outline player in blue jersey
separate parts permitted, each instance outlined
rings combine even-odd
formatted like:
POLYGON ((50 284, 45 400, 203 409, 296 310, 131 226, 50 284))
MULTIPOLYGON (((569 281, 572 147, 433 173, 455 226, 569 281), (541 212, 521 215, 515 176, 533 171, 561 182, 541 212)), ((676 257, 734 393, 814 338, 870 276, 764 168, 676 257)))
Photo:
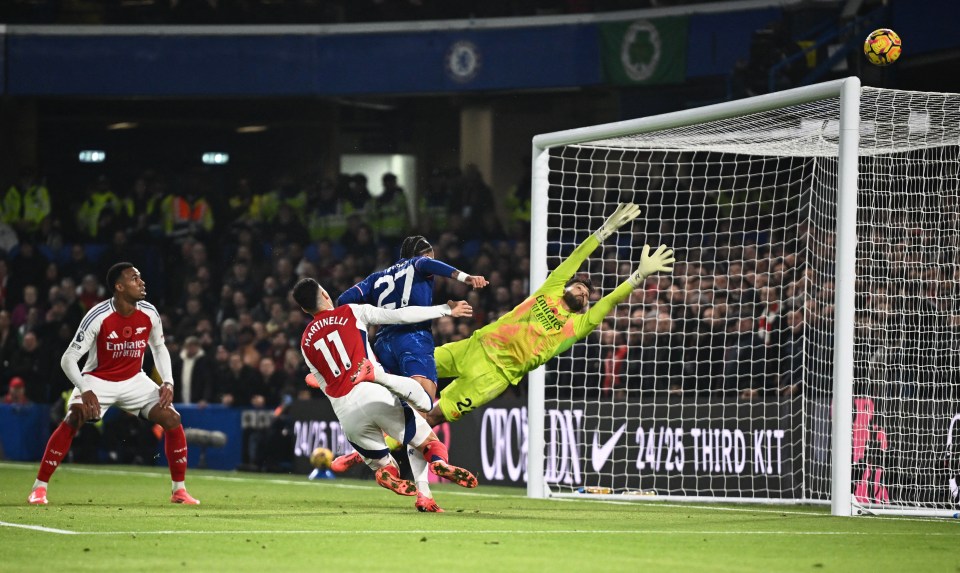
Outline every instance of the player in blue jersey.
MULTIPOLYGON (((368 304, 387 309, 432 305, 434 281, 436 276, 454 279, 476 288, 482 288, 489 283, 483 276, 470 275, 434 258, 434 249, 424 236, 409 236, 403 241, 399 260, 389 268, 373 273, 343 293, 337 300, 337 305, 352 304, 368 304)), ((388 372, 416 379, 435 401, 437 390, 437 373, 434 355, 434 344, 430 321, 413 324, 393 324, 380 326, 377 331, 374 350, 380 362, 388 372)))

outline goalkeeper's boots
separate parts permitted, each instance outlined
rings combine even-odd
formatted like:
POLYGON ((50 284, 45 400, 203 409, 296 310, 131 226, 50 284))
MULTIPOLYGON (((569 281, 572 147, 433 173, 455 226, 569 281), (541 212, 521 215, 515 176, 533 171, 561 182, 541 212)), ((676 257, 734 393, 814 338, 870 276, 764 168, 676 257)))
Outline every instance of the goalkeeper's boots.
POLYGON ((363 463, 363 459, 360 454, 355 451, 351 453, 339 456, 332 461, 330 468, 334 473, 342 473, 357 465, 363 463))
POLYGON ((478 484, 478 480, 470 471, 450 464, 441 460, 436 460, 429 463, 429 467, 432 473, 438 476, 449 480, 465 488, 475 488, 478 484))
POLYGON ((400 478, 399 469, 393 465, 388 465, 379 469, 375 473, 376 482, 383 487, 403 496, 413 496, 417 495, 418 491, 414 482, 400 478))
POLYGON ((417 496, 417 500, 415 504, 416 509, 420 512, 428 512, 441 513, 445 511, 438 506, 434 499, 424 495, 418 491, 417 496))
POLYGON ((373 364, 368 359, 364 358, 359 364, 356 372, 351 377, 351 381, 355 384, 363 382, 371 382, 375 380, 373 364))
POLYGON ((48 505, 47 495, 47 487, 40 486, 32 490, 28 498, 28 503, 32 505, 48 505))
POLYGON ((194 498, 189 494, 185 488, 181 488, 172 493, 171 499, 171 503, 189 505, 200 505, 200 501, 194 498))

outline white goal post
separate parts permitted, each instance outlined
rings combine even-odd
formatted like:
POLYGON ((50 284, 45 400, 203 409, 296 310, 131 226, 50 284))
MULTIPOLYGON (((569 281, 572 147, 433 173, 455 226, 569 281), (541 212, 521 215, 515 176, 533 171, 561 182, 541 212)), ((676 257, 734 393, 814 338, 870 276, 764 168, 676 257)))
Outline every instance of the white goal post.
POLYGON ((960 95, 869 88, 850 78, 664 115, 540 135, 533 139, 531 283, 534 287, 622 201, 638 202, 644 213, 597 249, 580 270, 591 275, 599 297, 609 292, 635 269, 643 244, 667 244, 676 250, 678 262, 672 275, 650 278, 591 335, 528 376, 527 496, 772 503, 830 503, 833 515, 883 514, 957 516, 960 509, 960 134, 960 95))

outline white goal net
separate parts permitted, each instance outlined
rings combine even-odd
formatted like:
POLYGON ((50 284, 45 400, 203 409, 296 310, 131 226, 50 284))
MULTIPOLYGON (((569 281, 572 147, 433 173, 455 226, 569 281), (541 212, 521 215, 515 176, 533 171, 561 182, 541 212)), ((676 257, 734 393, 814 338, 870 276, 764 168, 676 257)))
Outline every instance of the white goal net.
POLYGON ((832 502, 835 514, 894 512, 953 515, 958 509, 957 477, 960 425, 960 95, 861 88, 855 77, 675 114, 538 136, 534 141, 533 285, 541 280, 621 202, 636 202, 644 211, 639 219, 606 241, 584 265, 601 296, 626 279, 639 260, 642 245, 668 244, 679 259, 672 274, 651 277, 590 336, 530 376, 529 491, 532 496, 600 495, 701 500, 795 503, 832 502))

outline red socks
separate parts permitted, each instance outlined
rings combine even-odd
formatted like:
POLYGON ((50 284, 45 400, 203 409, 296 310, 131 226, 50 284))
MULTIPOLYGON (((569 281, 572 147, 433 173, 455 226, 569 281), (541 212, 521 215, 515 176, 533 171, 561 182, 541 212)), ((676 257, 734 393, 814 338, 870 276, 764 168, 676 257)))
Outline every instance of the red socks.
POLYGON ((168 461, 172 481, 177 482, 183 482, 185 479, 185 475, 187 467, 187 444, 182 424, 177 427, 164 432, 164 451, 168 461))
POLYGON ((38 481, 49 482, 50 478, 69 451, 77 430, 65 422, 61 422, 49 439, 40 466, 37 477, 38 481))
MULTIPOLYGON (((77 431, 65 422, 61 422, 49 439, 41 462, 37 477, 38 481, 49 482, 50 478, 67 454, 77 431)), ((173 429, 165 431, 164 450, 168 460, 172 480, 176 482, 184 482, 187 465, 187 444, 182 424, 173 429)))
POLYGON ((432 462, 440 460, 448 464, 448 450, 445 444, 439 440, 432 440, 423 448, 423 455, 427 462, 432 462))

